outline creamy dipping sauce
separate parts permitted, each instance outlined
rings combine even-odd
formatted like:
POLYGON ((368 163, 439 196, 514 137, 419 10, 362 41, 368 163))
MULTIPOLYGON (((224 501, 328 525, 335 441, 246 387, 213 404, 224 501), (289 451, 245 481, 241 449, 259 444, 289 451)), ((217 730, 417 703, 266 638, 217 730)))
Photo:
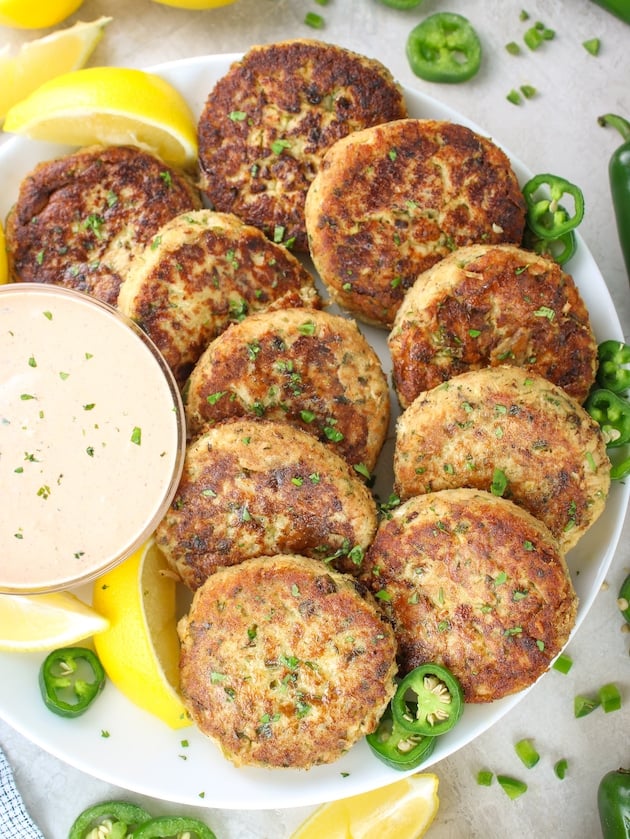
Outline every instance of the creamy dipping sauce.
POLYGON ((142 332, 107 305, 85 295, 62 288, 36 284, 15 284, 0 287, 0 591, 17 593, 60 589, 91 579, 130 554, 151 534, 173 497, 181 474, 185 442, 183 411, 177 388, 161 356, 142 332))

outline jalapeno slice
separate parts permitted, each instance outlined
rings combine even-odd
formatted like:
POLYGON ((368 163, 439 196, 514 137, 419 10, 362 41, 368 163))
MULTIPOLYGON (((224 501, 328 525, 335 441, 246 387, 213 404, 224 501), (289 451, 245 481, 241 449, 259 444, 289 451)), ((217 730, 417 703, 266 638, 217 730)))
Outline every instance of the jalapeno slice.
POLYGON ((389 704, 375 731, 367 736, 366 740, 372 752, 384 763, 395 770, 402 771, 414 769, 427 759, 433 751, 435 744, 435 737, 412 734, 403 730, 394 722, 389 704))
POLYGON ((463 713, 464 699, 463 691, 457 678, 444 666, 434 663, 427 663, 416 668, 406 675, 400 684, 391 702, 393 719, 400 729, 409 733, 427 736, 437 736, 451 729, 457 722, 463 713))
POLYGON ((619 394, 630 389, 630 345, 618 340, 607 340, 598 345, 598 367, 596 379, 599 386, 619 394))
POLYGON ((49 710, 61 716, 73 718, 83 714, 90 706, 101 692, 105 684, 105 671, 98 657, 91 649, 82 647, 69 647, 55 650, 48 654, 41 666, 39 673, 39 681, 42 697, 49 710))
POLYGON ((620 610, 626 622, 630 624, 630 574, 628 574, 622 584, 620 588, 617 603, 620 610))
POLYGON ((576 228, 582 221, 584 214, 584 197, 582 191, 579 187, 563 178, 552 174, 540 174, 535 176, 526 183, 522 191, 527 207, 527 225, 541 239, 553 240, 558 239, 576 228), (565 195, 572 198, 574 207, 572 216, 560 202, 565 195))
POLYGON ((423 0, 380 0, 383 4, 392 8, 402 10, 406 10, 414 8, 420 4, 423 0))
POLYGON ((177 839, 186 835, 190 839, 216 839, 214 832, 204 823, 195 818, 187 817, 160 816, 145 822, 134 830, 132 839, 177 839))
POLYGON ((109 839, 122 839, 131 835, 136 828, 151 819, 151 815, 141 807, 124 801, 113 800, 89 807, 79 814, 69 830, 68 839, 87 839, 94 836, 105 836, 109 839))
POLYGON ((622 446, 630 441, 630 403, 610 390, 603 388, 599 388, 591 391, 584 404, 585 409, 600 426, 607 448, 613 448, 622 446))
POLYGON ((482 52, 481 43, 477 34, 467 18, 459 14, 448 12, 438 12, 426 18, 409 33, 406 46, 407 59, 414 74, 426 81, 449 83, 459 83, 472 78, 480 68, 482 52))
POLYGON ((575 232, 571 230, 564 234, 556 238, 543 238, 535 234, 531 229, 527 228, 524 235, 524 246, 539 254, 549 257, 562 266, 573 257, 577 249, 577 243, 575 232))

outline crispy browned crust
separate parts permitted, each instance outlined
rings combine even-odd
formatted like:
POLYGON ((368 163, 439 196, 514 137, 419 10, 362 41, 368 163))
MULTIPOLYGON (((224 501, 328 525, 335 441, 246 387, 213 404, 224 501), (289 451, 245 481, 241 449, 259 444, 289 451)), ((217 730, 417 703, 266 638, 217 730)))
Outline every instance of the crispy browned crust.
POLYGON ((179 625, 182 648, 180 666, 182 691, 186 705, 201 731, 218 743, 226 756, 237 765, 304 768, 333 762, 365 734, 373 731, 394 691, 396 645, 392 629, 369 594, 351 578, 325 568, 319 561, 293 556, 257 558, 213 574, 195 594, 189 615, 179 625))
POLYGON ((393 363, 393 381, 402 407, 409 405, 417 394, 466 371, 502 364, 513 364, 538 373, 561 387, 580 402, 585 399, 594 381, 597 365, 597 344, 586 307, 572 277, 550 259, 511 245, 474 245, 456 251, 419 277, 399 310, 388 341, 393 363))
POLYGON ((337 302, 360 319, 381 326, 390 327, 404 295, 420 274, 457 247, 476 242, 522 242, 526 207, 509 159, 492 141, 459 124, 435 120, 404 119, 372 127, 343 138, 329 150, 307 196, 305 213, 310 249, 316 268, 337 302))
POLYGON ((307 251, 303 210, 306 191, 317 171, 324 151, 337 140, 352 131, 407 115, 402 93, 390 73, 381 63, 337 46, 313 40, 300 39, 253 47, 220 79, 208 96, 198 127, 201 185, 214 209, 234 213, 271 236, 278 230, 284 240, 294 240, 296 249, 307 251))
POLYGON ((189 433, 195 436, 206 424, 237 416, 258 416, 292 423, 320 439, 354 466, 362 464, 372 471, 385 439, 389 420, 389 392, 386 378, 378 357, 352 320, 317 310, 287 309, 250 315, 239 323, 231 325, 207 347, 197 363, 189 379, 185 397, 189 433))
POLYGON ((254 556, 297 553, 321 560, 341 571, 357 574, 365 551, 371 542, 377 527, 376 505, 367 487, 343 459, 309 434, 286 423, 243 418, 224 422, 207 429, 188 447, 182 477, 173 502, 156 533, 157 542, 172 567, 189 588, 196 589, 220 567, 235 565, 254 556))
POLYGON ((162 224, 178 213, 200 207, 201 200, 198 192, 187 176, 148 153, 129 146, 90 147, 57 159, 40 163, 22 182, 17 200, 8 217, 6 233, 12 281, 51 283, 86 292, 111 304, 116 304, 119 287, 139 248, 149 242, 162 224))
POLYGON ((474 490, 462 489, 439 492, 412 498, 395 510, 390 519, 382 522, 364 563, 363 579, 380 598, 387 613, 392 617, 399 646, 399 662, 402 673, 428 661, 446 665, 460 679, 467 702, 488 702, 527 688, 546 670, 567 641, 575 622, 577 599, 559 545, 542 523, 510 501, 474 490))
POLYGON ((138 254, 119 293, 118 307, 146 331, 161 351, 180 385, 184 384, 195 363, 208 344, 232 322, 239 321, 249 313, 288 307, 320 307, 320 300, 312 276, 286 248, 270 241, 258 229, 243 223, 235 215, 199 210, 178 215, 158 230, 151 243, 138 254))
POLYGON ((463 374, 420 395, 400 417, 397 425, 394 465, 396 490, 402 498, 448 488, 469 487, 490 491, 498 469, 507 482, 503 494, 544 522, 557 539, 565 552, 575 545, 603 511, 610 484, 610 465, 600 428, 577 401, 540 376, 512 366, 501 366, 463 374))

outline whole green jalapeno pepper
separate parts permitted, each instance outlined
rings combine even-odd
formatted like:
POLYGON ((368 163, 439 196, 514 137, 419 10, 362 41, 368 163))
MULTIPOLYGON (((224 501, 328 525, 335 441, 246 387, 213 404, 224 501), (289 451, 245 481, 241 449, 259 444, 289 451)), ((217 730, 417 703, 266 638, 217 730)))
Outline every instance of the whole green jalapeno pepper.
POLYGON ((615 340, 608 340, 598 345, 598 369, 596 377, 599 386, 618 394, 623 393, 630 389, 630 344, 615 340))
POLYGON ((76 819, 69 830, 68 839, 86 839, 93 836, 105 836, 109 839, 123 839, 132 835, 134 829, 152 818, 144 808, 125 801, 114 800, 87 807, 76 819))
POLYGON ((598 810, 603 839, 630 839, 630 769, 621 768, 606 773, 600 781, 597 792, 597 798, 598 810))
POLYGON ((604 388, 600 388, 591 392, 584 404, 584 408, 599 425, 604 436, 607 448, 613 448, 621 446, 630 441, 630 403, 610 390, 604 388))
MULTIPOLYGON (((620 132, 623 142, 617 149, 610 158, 608 168, 610 188, 619 239, 627 273, 630 280, 630 121, 620 116, 613 114, 606 114, 598 118, 599 124, 603 126, 612 126, 620 132)), ((617 5, 624 5, 626 12, 626 20, 630 23, 630 2, 626 1, 617 5)))
POLYGON ((44 660, 39 671, 39 681, 42 697, 48 709, 62 717, 77 717, 87 710, 103 689, 106 679, 104 669, 98 657, 91 649, 82 647, 67 647, 52 651, 44 660))
POLYGON ((630 24, 630 2, 627 0, 593 0, 596 4, 625 22, 630 24))

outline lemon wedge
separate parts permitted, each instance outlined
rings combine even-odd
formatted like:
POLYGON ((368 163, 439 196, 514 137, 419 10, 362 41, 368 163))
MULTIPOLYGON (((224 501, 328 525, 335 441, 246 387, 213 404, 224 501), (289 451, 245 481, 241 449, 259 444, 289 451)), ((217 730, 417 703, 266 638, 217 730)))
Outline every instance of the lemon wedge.
POLYGON ((54 32, 44 37, 24 43, 16 54, 12 55, 8 45, 0 54, 0 77, 2 81, 0 88, 0 121, 4 118, 7 112, 12 106, 26 97, 42 84, 55 76, 80 69, 85 65, 96 46, 103 36, 105 28, 111 21, 112 17, 101 17, 91 22, 80 22, 71 27, 54 32))
POLYGON ((188 167, 195 164, 197 156, 196 127, 192 111, 177 89, 157 75, 135 69, 119 67, 91 67, 60 75, 41 85, 30 95, 8 110, 3 130, 40 140, 79 146, 95 144, 133 144, 157 155, 167 162, 177 166, 188 167))
POLYGON ((179 656, 179 642, 176 629, 176 584, 172 577, 164 573, 167 569, 166 561, 151 538, 129 558, 96 580, 93 587, 93 606, 111 622, 109 628, 95 637, 94 642, 96 651, 109 678, 127 698, 140 707, 155 715, 173 728, 180 728, 191 724, 178 692, 179 656))
POLYGON ((0 24, 12 27, 27 29, 44 28, 54 26, 66 19, 82 5, 83 0, 46 0, 46 2, 25 2, 25 0, 0 0, 0 24))
POLYGON ((0 595, 0 650, 7 652, 26 652, 46 650, 72 644, 97 633, 105 631, 109 625, 108 620, 68 591, 36 595, 20 595, 4 594, 0 595))
POLYGON ((8 282, 8 268, 6 248, 5 237, 4 231, 1 222, 0 225, 0 285, 4 284, 8 282))
POLYGON ((314 811, 292 835, 291 839, 388 839, 418 839, 424 835, 433 821, 439 808, 438 787, 439 779, 434 773, 421 773, 404 778, 382 788, 323 805, 314 811))

